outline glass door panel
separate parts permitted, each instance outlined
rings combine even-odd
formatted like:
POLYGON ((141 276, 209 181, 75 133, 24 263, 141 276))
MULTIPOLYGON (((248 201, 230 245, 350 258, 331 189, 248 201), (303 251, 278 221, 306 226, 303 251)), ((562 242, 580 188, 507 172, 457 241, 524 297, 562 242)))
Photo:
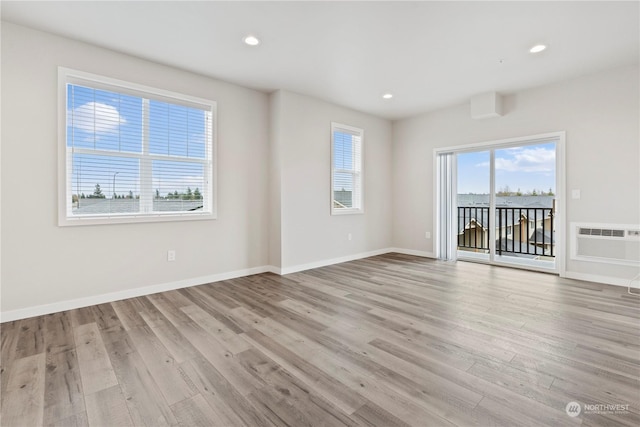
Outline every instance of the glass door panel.
POLYGON ((492 222, 490 218, 491 184, 490 151, 479 151, 477 152, 465 152, 457 154, 457 230, 458 258, 490 261, 490 240, 493 234, 491 230, 492 222))
POLYGON ((525 145, 494 150, 495 234, 495 261, 521 264, 546 268, 555 268, 555 224, 554 219, 555 211, 556 175, 555 166, 556 142, 548 142, 532 145, 525 145))

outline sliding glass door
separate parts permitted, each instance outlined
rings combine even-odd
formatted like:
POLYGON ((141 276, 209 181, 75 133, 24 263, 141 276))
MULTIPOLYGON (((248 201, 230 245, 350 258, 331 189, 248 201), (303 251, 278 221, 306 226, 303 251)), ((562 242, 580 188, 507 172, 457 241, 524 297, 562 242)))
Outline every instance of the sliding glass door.
MULTIPOLYGON (((438 215, 445 211, 442 205, 448 205, 452 217, 447 231, 443 228, 445 223, 439 220, 439 239, 448 237, 452 246, 456 248, 454 259, 484 262, 555 271, 559 240, 557 211, 558 207, 558 145, 563 137, 559 136, 539 139, 505 142, 451 149, 446 155, 453 156, 452 167, 448 170, 438 168, 438 181, 444 181, 449 173, 452 184, 448 200, 442 197, 442 189, 438 195, 438 215)), ((436 153, 439 157, 445 153, 436 153)), ((441 239, 438 247, 442 247, 441 239)))

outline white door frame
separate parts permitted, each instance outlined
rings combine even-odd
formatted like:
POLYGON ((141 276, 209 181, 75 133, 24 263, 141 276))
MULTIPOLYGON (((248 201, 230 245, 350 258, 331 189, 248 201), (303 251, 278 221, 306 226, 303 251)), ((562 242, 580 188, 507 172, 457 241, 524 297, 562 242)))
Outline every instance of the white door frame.
MULTIPOLYGON (((440 239, 445 238, 438 228, 439 224, 438 215, 439 215, 440 195, 437 186, 439 181, 438 156, 445 153, 461 153, 465 152, 507 148, 521 145, 552 140, 556 140, 556 207, 555 214, 556 236, 561 236, 556 241, 556 255, 554 272, 561 277, 566 277, 566 249, 567 245, 566 224, 566 182, 565 153, 566 135, 565 131, 554 132, 520 137, 489 141, 434 149, 433 162, 434 179, 433 204, 433 217, 436 224, 436 248, 440 246, 440 239)), ((491 174, 491 187, 493 196, 490 202, 490 212, 495 207, 494 174, 491 174)), ((495 241, 492 245, 490 240, 490 246, 494 246, 490 253, 490 262, 497 265, 512 265, 494 261, 495 241)), ((495 159, 493 151, 491 151, 490 166, 493 171, 495 159)), ((457 177, 457 162, 453 162, 452 173, 457 177)), ((457 206, 454 200, 453 210, 457 211, 457 206)), ((522 268, 536 269, 526 266, 522 268)), ((541 271, 550 272, 546 269, 541 271)))

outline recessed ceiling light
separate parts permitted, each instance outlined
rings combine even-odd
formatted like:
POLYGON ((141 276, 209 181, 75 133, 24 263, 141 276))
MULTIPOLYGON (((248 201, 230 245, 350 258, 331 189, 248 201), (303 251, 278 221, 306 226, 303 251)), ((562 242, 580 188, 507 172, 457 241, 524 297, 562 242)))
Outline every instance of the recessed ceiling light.
POLYGON ((534 46, 530 49, 530 53, 538 53, 544 51, 547 47, 548 46, 541 44, 539 44, 534 46))
POLYGON ((260 40, 256 37, 252 35, 249 35, 244 38, 245 45, 246 44, 250 46, 257 46, 259 43, 260 45, 260 40))
POLYGON ((390 93, 386 93, 382 95, 382 98, 385 99, 390 99, 394 96, 390 93))

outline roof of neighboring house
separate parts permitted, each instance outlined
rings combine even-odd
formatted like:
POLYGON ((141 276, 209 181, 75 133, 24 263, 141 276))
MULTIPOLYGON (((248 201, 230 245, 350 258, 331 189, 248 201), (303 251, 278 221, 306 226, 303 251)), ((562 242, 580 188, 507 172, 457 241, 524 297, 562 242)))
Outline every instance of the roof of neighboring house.
MULTIPOLYGON (((134 213, 139 211, 140 207, 140 199, 134 199, 87 198, 81 199, 78 207, 73 209, 73 214, 95 214, 118 213, 134 213)), ((183 212, 197 209, 203 205, 202 200, 177 200, 169 199, 153 200, 153 210, 156 212, 183 212)))
MULTIPOLYGON (((499 207, 548 208, 552 208, 555 196, 545 196, 542 195, 538 196, 496 196, 496 206, 499 207)), ((457 197, 458 206, 468 206, 489 207, 490 195, 486 194, 458 194, 457 197)))
POLYGON ((480 207, 476 208, 471 208, 464 211, 461 215, 459 209, 458 224, 458 230, 461 234, 465 229, 472 228, 470 227, 472 220, 476 224, 482 228, 486 228, 489 224, 488 217, 488 208, 482 209, 480 207))
MULTIPOLYGON (((515 209, 522 208, 522 210, 514 210, 510 209, 500 210, 496 213, 495 222, 496 227, 500 226, 505 227, 519 223, 519 218, 521 217, 533 219, 535 215, 534 209, 552 208, 554 196, 502 196, 496 198, 496 208, 511 208, 515 209)), ((465 207, 467 209, 462 210, 458 209, 458 232, 460 233, 469 228, 472 218, 480 227, 487 228, 489 225, 489 195, 465 194, 459 194, 457 202, 459 208, 465 207)), ((540 211, 538 211, 538 221, 543 219, 540 211)))
MULTIPOLYGON (((458 230, 460 234, 465 229, 471 228, 470 225, 472 220, 479 226, 486 229, 489 225, 488 217, 489 213, 488 208, 472 207, 464 210, 459 210, 458 223, 458 230)), ((515 210, 500 210, 496 212, 495 223, 496 227, 506 227, 519 224, 521 217, 527 219, 526 210, 521 211, 515 210)), ((538 210, 538 220, 542 220, 542 213, 538 210)), ((534 213, 530 210, 531 221, 534 217, 534 213)), ((531 227, 531 231, 533 231, 533 227, 531 227)))
POLYGON ((544 254, 541 248, 534 245, 528 244, 524 242, 517 241, 507 238, 496 240, 496 253, 501 251, 510 253, 508 255, 521 258, 534 259, 544 254), (512 251, 519 251, 517 252, 510 252, 512 251), (524 253, 517 253, 519 252, 526 252, 524 253))
POLYGON ((550 230, 544 230, 544 234, 542 228, 537 228, 530 238, 530 241, 535 242, 542 244, 543 243, 548 244, 550 243, 555 245, 554 233, 551 233, 550 230))

